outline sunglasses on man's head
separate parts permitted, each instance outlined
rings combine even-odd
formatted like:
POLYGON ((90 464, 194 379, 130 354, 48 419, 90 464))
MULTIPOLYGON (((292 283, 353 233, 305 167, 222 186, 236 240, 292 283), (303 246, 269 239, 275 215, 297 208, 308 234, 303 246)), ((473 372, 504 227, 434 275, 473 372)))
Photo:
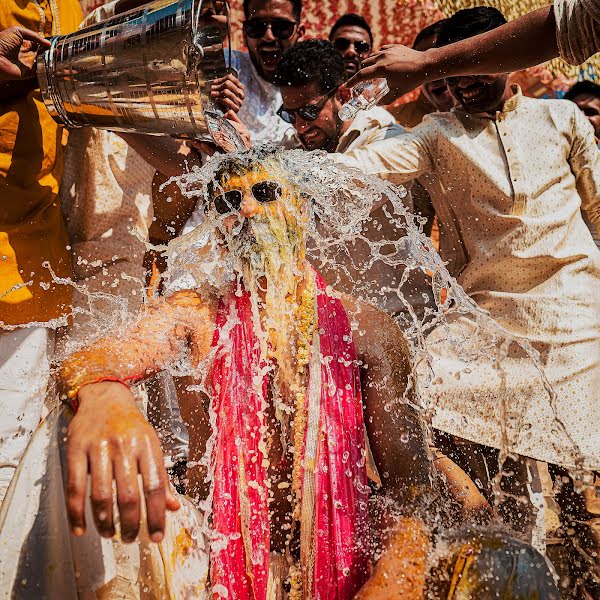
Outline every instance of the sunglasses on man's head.
POLYGON ((243 27, 246 34, 249 38, 256 39, 263 38, 269 27, 274 37, 280 40, 286 40, 291 38, 298 24, 296 21, 291 21, 284 19, 275 18, 266 20, 258 19, 251 19, 244 22, 243 27))
MULTIPOLYGON (((234 189, 212 197, 212 202, 217 213, 222 215, 239 210, 243 199, 243 194, 242 190, 234 189)), ((275 181, 262 181, 254 184, 251 188, 252 196, 260 203, 267 203, 275 201, 281 198, 282 194, 282 189, 280 184, 275 181)))
POLYGON ((332 90, 318 102, 315 104, 310 104, 294 109, 287 109, 282 105, 277 112, 278 116, 288 123, 294 125, 296 122, 296 115, 298 115, 305 121, 312 121, 316 120, 327 102, 337 91, 339 87, 337 87, 332 90))
POLYGON ((350 40, 346 38, 339 37, 334 41, 334 45, 337 50, 341 52, 345 52, 352 44, 357 54, 366 54, 370 52, 371 48, 370 44, 368 42, 361 40, 356 41, 350 40))

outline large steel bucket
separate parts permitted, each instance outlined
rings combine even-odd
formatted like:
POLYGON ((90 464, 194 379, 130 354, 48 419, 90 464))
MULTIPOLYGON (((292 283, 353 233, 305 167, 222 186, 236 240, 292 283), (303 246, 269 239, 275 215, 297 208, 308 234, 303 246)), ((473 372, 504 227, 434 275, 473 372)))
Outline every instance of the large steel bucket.
POLYGON ((207 0, 157 0, 72 34, 53 38, 49 49, 38 57, 37 69, 43 100, 53 118, 68 127, 92 126, 120 131, 210 140, 209 129, 215 126, 210 117, 221 114, 210 99, 211 81, 227 73, 220 31, 216 27, 207 25, 205 17, 213 5, 207 0))

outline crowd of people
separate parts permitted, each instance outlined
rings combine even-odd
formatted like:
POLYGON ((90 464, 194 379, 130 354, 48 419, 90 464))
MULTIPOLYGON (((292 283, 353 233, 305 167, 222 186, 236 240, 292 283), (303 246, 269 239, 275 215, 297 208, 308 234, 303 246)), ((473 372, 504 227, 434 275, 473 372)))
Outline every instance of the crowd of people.
MULTIPOLYGON (((508 589, 514 598, 600 598, 600 149, 600 85, 580 80, 559 100, 530 99, 511 81, 510 72, 559 56, 576 65, 600 50, 598 10, 594 1, 563 0, 509 23, 495 7, 468 8, 421 30, 411 48, 392 44, 376 51, 370 25, 360 14, 342 14, 324 39, 306 39, 302 0, 243 0, 245 49, 229 53, 228 75, 214 82, 211 95, 251 149, 251 158, 221 156, 211 144, 88 128, 68 131, 51 119, 41 98, 34 65, 49 36, 69 33, 143 4, 142 0, 113 0, 84 18, 78 0, 34 0, 0 4, 0 503, 0 529, 15 509, 14 481, 32 435, 59 396, 74 408, 67 439, 65 501, 70 528, 75 537, 89 536, 88 514, 102 537, 113 539, 120 566, 88 584, 107 598, 142 598, 140 590, 155 586, 154 598, 203 596, 321 598, 492 598, 508 589), (386 201, 374 205, 360 235, 335 267, 318 272, 305 238, 307 194, 297 190, 286 165, 285 150, 324 151, 330 161, 408 188, 403 206, 415 215, 464 292, 511 336, 532 346, 546 378, 521 350, 507 349, 502 365, 479 348, 478 325, 467 313, 426 333, 427 366, 414 365, 403 331, 439 306, 428 274, 416 268, 408 276, 391 261, 371 261, 371 244, 404 236, 386 201), (189 283, 156 291, 153 274, 164 267, 160 248, 189 236, 213 216, 219 223, 220 252, 239 258, 237 287, 213 294, 189 283), (173 392, 190 435, 185 491, 197 504, 176 493, 164 465, 164 449, 129 388, 148 378, 147 395, 157 403, 173 392), (385 102, 420 87, 418 99, 409 105, 370 108, 343 122, 338 116, 355 83, 385 76, 390 90, 385 102), (219 163, 203 203, 167 181, 213 161, 219 163), (165 370, 183 352, 202 377, 173 379, 165 370), (186 547, 169 568, 163 549, 173 535, 186 547), (230 542, 205 565, 200 554, 220 537, 230 542), (196 511, 210 499, 211 539, 196 511), (391 502, 369 518, 369 494, 391 502), (513 405, 509 426, 499 404, 504 393, 513 405), (367 281, 377 305, 356 298, 367 281), (276 236, 266 241, 255 223, 268 223, 276 236), (208 494, 206 469, 212 465, 218 474, 208 494), (426 425, 416 406, 434 407, 426 425), (250 250, 239 220, 254 234, 250 250), (447 554, 430 557, 443 538, 447 554), (552 555, 551 537, 567 549, 552 555), (124 548, 138 540, 139 557, 124 548), (460 354, 452 346, 456 338, 465 342, 460 354), (155 557, 144 568, 143 553, 155 557)), ((83 577, 75 584, 81 597, 86 584, 83 577)))

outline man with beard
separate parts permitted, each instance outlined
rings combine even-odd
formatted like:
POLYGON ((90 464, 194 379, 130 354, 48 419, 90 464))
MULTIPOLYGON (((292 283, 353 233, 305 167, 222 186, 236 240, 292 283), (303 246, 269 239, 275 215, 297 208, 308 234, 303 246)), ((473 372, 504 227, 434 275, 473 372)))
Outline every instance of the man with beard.
MULTIPOLYGON (((401 134, 404 130, 396 124, 392 115, 380 106, 358 113, 351 121, 341 121, 338 114, 346 98, 340 87, 345 81, 345 65, 339 53, 331 43, 324 40, 308 40, 297 44, 286 52, 275 73, 275 82, 280 86, 283 103, 278 112, 282 119, 294 126, 298 138, 305 149, 332 152, 348 152, 401 134)), ((385 240, 397 240, 405 236, 405 231, 399 224, 395 224, 386 214, 394 209, 388 202, 373 211, 370 221, 363 227, 362 238, 346 249, 347 256, 328 261, 333 267, 323 271, 324 278, 340 291, 357 295, 363 293, 397 319, 410 323, 406 302, 410 304, 419 319, 423 317, 425 305, 423 294, 429 294, 429 305, 433 304, 432 292, 424 273, 415 270, 401 287, 402 297, 397 293, 404 274, 397 264, 390 264, 380 260, 372 261, 372 244, 385 240)), ((405 202, 410 203, 410 195, 405 202)))
MULTIPOLYGON (((407 346, 399 330, 384 313, 331 291, 304 258, 309 215, 306 197, 292 184, 279 157, 268 152, 261 156, 222 160, 216 171, 215 183, 208 186, 207 219, 215 219, 219 234, 213 237, 212 253, 232 268, 232 276, 217 288, 195 281, 192 256, 183 252, 179 260, 189 276, 168 298, 154 301, 130 330, 101 340, 70 357, 60 368, 65 393, 78 409, 68 432, 68 508, 73 533, 81 536, 85 527, 83 511, 88 470, 92 477, 92 506, 97 527, 105 538, 115 535, 112 482, 115 478, 122 541, 131 542, 138 534, 141 513, 136 475, 142 475, 150 540, 162 543, 166 509, 175 511, 179 504, 169 491, 156 435, 137 409, 127 385, 175 362, 184 350, 203 394, 186 408, 193 457, 198 458, 208 448, 209 459, 200 467, 189 470, 189 490, 198 500, 210 503, 210 589, 201 572, 188 571, 189 587, 201 599, 208 588, 220 596, 240 598, 282 597, 285 588, 291 597, 352 598, 361 587, 361 598, 422 598, 430 536, 424 515, 436 513, 436 476, 427 454, 424 430, 414 406, 407 346), (389 499, 378 507, 377 525, 381 533, 382 555, 370 577, 371 558, 367 477, 368 449, 365 430, 382 483, 380 492, 389 499), (213 480, 212 493, 202 491, 213 480)), ((201 536, 190 524, 174 532, 185 551, 164 562, 171 575, 197 551, 201 536)), ((174 257, 197 242, 199 233, 177 241, 174 257)), ((534 568, 544 590, 553 589, 546 570, 534 568)), ((475 510, 482 507, 477 493, 465 499, 475 510)))
POLYGON ((373 48, 373 38, 370 26, 362 16, 352 13, 348 13, 340 17, 333 26, 329 35, 329 39, 335 47, 342 55, 346 68, 348 78, 353 75, 360 69, 362 62, 371 52, 373 48))
MULTIPOLYGON (((600 432, 597 418, 600 363, 600 255, 581 216, 582 209, 597 230, 600 226, 600 159, 591 125, 572 103, 555 100, 534 100, 523 97, 518 87, 509 86, 506 74, 447 78, 446 82, 459 105, 449 113, 432 114, 409 133, 339 156, 340 161, 401 182, 430 173, 436 185, 427 186, 439 221, 453 238, 456 255, 450 259, 449 269, 472 298, 518 340, 529 341, 540 354, 538 358, 557 395, 555 400, 547 391, 532 362, 520 351, 510 350, 503 368, 506 380, 476 345, 485 342, 474 322, 459 318, 446 333, 440 327, 431 333, 428 340, 436 381, 423 384, 424 393, 437 408, 432 424, 448 433, 496 448, 506 447, 515 454, 568 467, 579 466, 592 470, 600 468, 600 432), (463 338, 479 362, 472 366, 445 344, 446 335, 463 338), (510 419, 497 410, 506 401, 510 419)), ((499 27, 506 21, 495 8, 482 7, 460 11, 445 22, 437 43, 441 46, 499 27)), ((591 556, 600 546, 592 509, 586 514, 582 494, 563 507, 564 515, 574 515, 591 556)), ((518 525, 525 522, 520 508, 510 520, 518 525)))
POLYGON ((298 41, 304 33, 304 27, 301 23, 302 0, 244 0, 243 7, 245 20, 243 26, 245 44, 248 49, 247 53, 236 51, 232 53, 232 67, 236 70, 245 90, 245 98, 238 116, 249 129, 252 142, 269 142, 290 147, 297 145, 290 127, 276 115, 281 102, 281 96, 274 82, 274 76, 279 62, 285 51, 298 41))

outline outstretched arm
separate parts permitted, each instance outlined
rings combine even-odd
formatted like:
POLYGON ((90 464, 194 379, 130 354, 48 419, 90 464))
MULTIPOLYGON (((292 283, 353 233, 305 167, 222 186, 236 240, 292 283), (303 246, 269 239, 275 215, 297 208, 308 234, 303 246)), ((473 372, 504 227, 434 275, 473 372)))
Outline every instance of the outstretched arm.
POLYGON ((74 535, 81 535, 85 532, 84 507, 88 472, 91 476, 91 495, 93 512, 97 528, 105 538, 115 534, 113 511, 113 478, 116 483, 116 490, 123 542, 132 542, 139 531, 141 508, 137 475, 142 475, 149 533, 152 540, 157 542, 162 539, 165 523, 165 510, 177 510, 178 504, 170 492, 159 441, 153 429, 138 410, 127 384, 140 379, 162 368, 175 359, 187 341, 192 341, 199 354, 207 352, 214 320, 212 305, 203 301, 197 293, 186 290, 154 303, 145 309, 141 319, 127 332, 104 338, 71 356, 63 363, 60 373, 63 391, 79 408, 69 427, 67 442, 67 466, 68 470, 67 507, 70 524, 74 535), (191 335, 204 324, 207 330, 204 336, 191 335))
POLYGON ((427 82, 454 76, 473 74, 486 74, 516 71, 545 62, 559 55, 554 9, 551 5, 527 14, 491 31, 449 45, 420 52, 401 45, 384 45, 379 52, 373 54, 363 62, 363 68, 346 83, 351 87, 360 81, 380 77, 386 77, 391 91, 382 101, 387 103, 427 82))

